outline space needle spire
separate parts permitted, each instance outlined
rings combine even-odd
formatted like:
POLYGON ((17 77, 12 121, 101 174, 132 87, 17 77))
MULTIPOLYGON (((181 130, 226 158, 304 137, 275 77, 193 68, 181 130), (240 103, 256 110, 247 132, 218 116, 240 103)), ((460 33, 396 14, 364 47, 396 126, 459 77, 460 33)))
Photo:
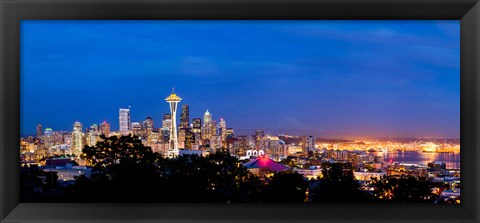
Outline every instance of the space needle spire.
POLYGON ((169 148, 168 151, 167 156, 171 158, 177 157, 179 154, 177 136, 176 112, 177 110, 178 104, 182 99, 178 96, 176 95, 174 91, 174 87, 172 87, 172 93, 165 99, 170 106, 170 110, 171 114, 172 124, 170 132, 169 148))

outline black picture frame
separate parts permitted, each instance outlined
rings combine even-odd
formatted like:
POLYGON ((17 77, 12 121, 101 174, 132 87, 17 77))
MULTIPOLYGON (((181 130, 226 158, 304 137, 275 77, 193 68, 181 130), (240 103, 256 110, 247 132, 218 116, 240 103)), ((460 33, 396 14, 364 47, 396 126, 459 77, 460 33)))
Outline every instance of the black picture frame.
POLYGON ((465 222, 479 222, 479 206, 480 146, 479 142, 480 106, 479 90, 480 82, 480 5, 478 0, 277 0, 94 0, 0 0, 1 29, 0 124, 0 222, 465 222), (366 204, 362 203, 300 204, 129 204, 51 203, 19 203, 19 179, 20 77, 20 21, 27 19, 84 19, 88 20, 121 19, 129 20, 182 19, 257 19, 307 20, 312 19, 368 20, 385 19, 404 20, 449 19, 461 20, 461 146, 462 192, 460 205, 426 204, 366 204))

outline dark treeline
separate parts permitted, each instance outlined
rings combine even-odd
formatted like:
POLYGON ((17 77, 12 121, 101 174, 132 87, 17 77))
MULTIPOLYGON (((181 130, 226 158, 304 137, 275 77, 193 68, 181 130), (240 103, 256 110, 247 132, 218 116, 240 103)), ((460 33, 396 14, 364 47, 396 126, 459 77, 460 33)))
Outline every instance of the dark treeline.
POLYGON ((22 193, 22 202, 183 202, 207 202, 230 203, 253 202, 258 203, 265 202, 432 202, 436 197, 430 193, 430 188, 434 187, 433 183, 424 179, 409 178, 403 179, 379 179, 373 183, 378 190, 366 192, 359 189, 360 185, 354 179, 352 169, 348 164, 329 164, 323 170, 323 178, 308 182, 303 176, 291 171, 277 173, 270 177, 262 180, 248 171, 243 165, 241 161, 226 152, 218 152, 205 157, 194 155, 187 155, 172 159, 165 158, 148 147, 144 146, 138 138, 129 136, 118 136, 106 137, 102 136, 102 140, 93 147, 86 146, 83 150, 82 157, 93 167, 90 178, 84 176, 78 177, 74 185, 63 188, 57 188, 55 174, 33 171, 21 175, 22 193), (48 178, 43 193, 35 193, 31 191, 30 184, 38 183, 39 177, 48 178))

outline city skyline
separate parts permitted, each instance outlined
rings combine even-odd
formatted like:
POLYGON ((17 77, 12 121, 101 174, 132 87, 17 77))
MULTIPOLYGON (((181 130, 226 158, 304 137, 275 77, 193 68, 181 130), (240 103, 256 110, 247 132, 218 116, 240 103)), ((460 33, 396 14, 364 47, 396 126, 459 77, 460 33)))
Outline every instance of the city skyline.
POLYGON ((35 134, 36 125, 41 124, 46 128, 71 131, 73 122, 79 121, 85 126, 106 121, 112 124, 112 129, 118 129, 118 109, 131 106, 131 121, 140 121, 152 116, 156 127, 160 126, 163 114, 168 114, 169 110, 163 99, 170 93, 172 85, 184 100, 177 106, 190 105, 190 122, 195 118, 202 118, 205 111, 209 109, 215 120, 225 119, 237 134, 251 133, 256 129, 264 129, 271 134, 311 134, 328 137, 406 137, 459 138, 459 21, 423 22, 418 21, 312 22, 253 22, 195 22, 189 21, 151 22, 127 22, 113 21, 95 22, 29 21, 22 24, 21 134, 35 134), (255 53, 248 56, 248 49, 238 49, 248 44, 255 53), (123 28, 135 30, 135 34, 123 32, 123 28), (197 31, 198 37, 187 36, 193 30, 197 31), (210 37, 217 41, 206 46, 210 37), (63 81, 66 85, 60 85, 52 80, 63 81), (420 50, 427 55, 415 56, 420 50), (392 43, 400 45, 395 47, 386 47, 392 43), (239 36, 244 31, 254 32, 239 36), (289 41, 294 41, 295 47, 290 46, 289 41), (229 50, 240 54, 235 57, 229 50), (37 41, 46 41, 41 46, 37 41), (195 45, 198 49, 188 50, 195 45), (110 39, 113 43, 104 45, 110 39))
MULTIPOLYGON (((440 140, 458 140, 461 138, 447 137, 411 137, 381 136, 359 137, 327 137, 317 136, 308 132, 301 134, 290 134, 285 132, 275 133, 271 133, 270 129, 259 128, 244 130, 246 129, 240 129, 240 134, 234 134, 237 136, 242 136, 240 137, 251 135, 255 137, 256 131, 265 131, 265 135, 272 135, 270 136, 279 135, 290 135, 295 137, 302 136, 314 136, 320 139, 333 140, 357 140, 373 139, 371 140, 380 139, 399 139, 440 140)), ((41 132, 41 134, 45 134, 43 130, 53 131, 60 132, 75 132, 75 128, 71 129, 53 129, 44 123, 38 123, 35 127, 35 133, 31 134, 21 135, 21 137, 39 135, 38 128, 43 129, 41 132), (48 126, 44 129, 43 128, 46 126, 48 126)), ((81 129, 81 131, 87 133, 83 130, 88 130, 90 125, 96 125, 100 126, 108 123, 109 129, 112 124, 117 123, 119 127, 122 118, 118 118, 118 120, 111 122, 105 120, 103 121, 89 124, 89 123, 84 123, 78 120, 77 120, 72 124, 79 123, 83 126, 85 124, 85 128, 81 129)), ((165 120, 165 116, 171 117, 171 113, 165 113, 160 121, 160 123, 154 122, 158 124, 153 126, 156 130, 160 131, 166 125, 163 123, 165 120)), ((195 129, 195 119, 200 120, 203 126, 204 119, 204 115, 198 118, 194 117, 189 119, 189 125, 188 129, 195 129)), ((154 120, 149 116, 144 117, 146 118, 131 121, 130 124, 135 123, 141 123, 148 120, 154 120)), ((122 135, 128 134, 128 131, 122 131, 120 127, 117 129, 112 129, 112 132, 116 132, 122 135)), ((128 108, 119 108, 116 110, 120 113, 125 110, 129 110, 129 112, 131 108, 129 105, 128 108)), ((225 119, 221 117, 217 119, 214 118, 211 120, 215 122, 220 121, 225 121, 225 119)), ((177 128, 185 128, 181 126, 183 125, 177 123, 177 128)), ((238 130, 229 125, 229 129, 233 129, 237 132, 238 130)), ((211 116, 212 115, 207 108, 206 112, 211 116)), ((181 118, 177 116, 177 120, 180 120, 181 118)), ((171 120, 169 117, 170 123, 171 125, 171 120)))

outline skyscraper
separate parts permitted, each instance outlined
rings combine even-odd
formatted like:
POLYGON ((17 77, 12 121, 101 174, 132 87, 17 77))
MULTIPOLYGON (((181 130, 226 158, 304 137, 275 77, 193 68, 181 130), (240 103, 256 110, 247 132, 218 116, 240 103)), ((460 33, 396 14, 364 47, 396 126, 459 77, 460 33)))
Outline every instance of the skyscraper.
POLYGON ((131 129, 130 110, 130 105, 129 108, 120 108, 119 111, 119 130, 122 135, 127 135, 131 129))
POLYGON ((50 128, 46 128, 44 132, 45 139, 46 138, 51 138, 53 135, 53 130, 50 128))
POLYGON ((187 104, 183 104, 185 105, 182 105, 182 111, 180 119, 180 128, 187 129, 189 126, 189 106, 187 104))
POLYGON ((86 134, 86 141, 88 146, 93 146, 97 143, 100 138, 99 139, 100 133, 99 128, 97 124, 94 124, 87 129, 86 134))
POLYGON ((78 157, 82 153, 83 145, 82 126, 82 125, 79 121, 75 122, 73 126, 72 141, 73 145, 72 146, 73 153, 78 157))
POLYGON ((187 130, 189 129, 179 128, 177 136, 177 143, 179 148, 184 148, 182 149, 186 148, 185 146, 185 142, 186 130, 187 130))
POLYGON ((188 149, 192 149, 194 144, 195 144, 195 134, 189 129, 184 129, 186 130, 185 133, 185 148, 188 149))
POLYGON ((172 119, 172 126, 170 130, 170 144, 168 153, 168 157, 174 157, 178 156, 179 152, 178 148, 177 135, 177 134, 176 113, 178 104, 182 99, 174 93, 174 88, 172 88, 172 93, 165 99, 170 106, 170 110, 172 119))
POLYGON ((163 142, 166 143, 170 142, 170 129, 166 127, 162 128, 161 129, 161 137, 163 142))
POLYGON ((54 145, 53 130, 51 128, 47 128, 44 130, 44 134, 43 136, 44 142, 46 147, 49 148, 54 145))
POLYGON ((211 127, 212 119, 212 115, 207 109, 206 111, 203 118, 203 123, 202 130, 201 135, 202 133, 202 139, 206 140, 210 140, 211 136, 216 132, 214 130, 212 133, 212 125, 211 127))
POLYGON ((166 143, 170 142, 170 129, 172 125, 171 125, 172 123, 171 114, 164 114, 163 117, 162 122, 162 126, 161 130, 163 142, 166 143))
POLYGON ((204 123, 208 123, 212 121, 212 115, 207 109, 206 112, 204 114, 204 119, 203 121, 204 123))
POLYGON ((226 131, 226 138, 229 139, 234 137, 234 129, 232 128, 227 128, 226 131))
POLYGON ((257 129, 255 132, 256 140, 262 140, 264 138, 265 134, 263 129, 257 129))
POLYGON ((314 150, 316 142, 316 137, 312 135, 307 135, 305 136, 306 140, 306 151, 309 152, 314 150))
POLYGON ((104 122, 100 124, 100 134, 102 134, 106 136, 107 137, 109 137, 110 133, 110 124, 105 121, 104 122))
POLYGON ((225 146, 226 144, 226 121, 222 118, 220 118, 220 123, 219 121, 218 127, 219 135, 221 136, 222 146, 225 146))
POLYGON ((141 137, 143 134, 143 130, 142 126, 140 122, 131 122, 131 130, 133 135, 139 137, 141 137))
POLYGON ((201 141, 202 137, 201 133, 202 129, 202 123, 201 118, 193 118, 192 121, 192 132, 194 136, 194 144, 199 145, 201 145, 201 141))
POLYGON ((172 118, 171 114, 164 114, 163 117, 162 124, 162 128, 166 128, 170 129, 171 127, 171 120, 172 122, 171 116, 172 118))
POLYGON ((40 124, 38 124, 36 128, 36 135, 39 140, 42 136, 42 125, 40 124))
POLYGON ((193 118, 192 121, 193 125, 192 130, 194 134, 199 134, 201 133, 201 129, 202 125, 201 118, 193 118))
POLYGON ((143 121, 143 125, 146 132, 147 137, 151 134, 154 128, 154 123, 152 118, 150 117, 148 117, 143 121))
POLYGON ((209 139, 210 139, 214 136, 219 135, 217 131, 217 122, 214 120, 213 120, 209 123, 210 133, 209 139))
POLYGON ((265 135, 264 130, 260 129, 257 129, 255 132, 255 148, 258 150, 263 150, 264 148, 264 143, 265 135))

